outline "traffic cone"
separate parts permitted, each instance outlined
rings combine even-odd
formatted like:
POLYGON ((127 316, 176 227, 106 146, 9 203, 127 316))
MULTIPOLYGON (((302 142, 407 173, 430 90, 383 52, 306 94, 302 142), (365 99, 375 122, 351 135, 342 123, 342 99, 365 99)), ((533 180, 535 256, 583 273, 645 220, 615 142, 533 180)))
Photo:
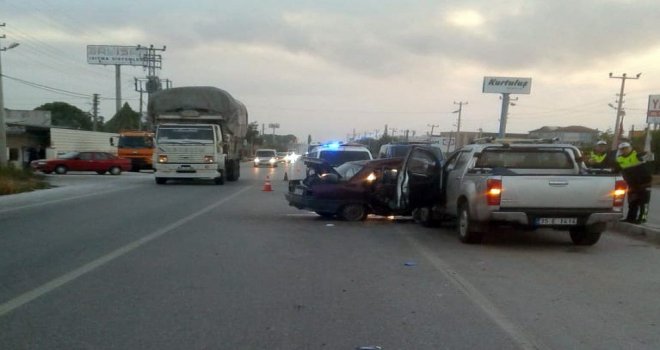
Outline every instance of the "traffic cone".
POLYGON ((288 181, 288 175, 286 171, 285 172, 283 181, 288 181))
POLYGON ((271 192, 272 190, 272 188, 269 176, 266 176, 266 178, 263 187, 262 191, 267 192, 271 192))

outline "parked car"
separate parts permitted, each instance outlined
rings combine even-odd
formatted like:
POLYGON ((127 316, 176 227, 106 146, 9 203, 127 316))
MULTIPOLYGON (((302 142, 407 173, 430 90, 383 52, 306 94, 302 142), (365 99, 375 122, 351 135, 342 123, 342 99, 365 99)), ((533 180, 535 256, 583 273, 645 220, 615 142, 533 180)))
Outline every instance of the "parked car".
POLYGON ((337 167, 333 167, 326 160, 315 158, 301 158, 308 167, 308 174, 304 180, 289 180, 289 190, 285 196, 290 205, 300 209, 311 210, 324 217, 331 217, 338 216, 348 221, 359 221, 365 219, 369 213, 385 216, 395 214, 391 207, 390 199, 396 196, 396 175, 402 164, 402 159, 398 158, 379 160, 367 160, 347 162, 337 167))
POLYGON ((258 149, 255 153, 254 163, 254 167, 259 167, 263 165, 273 167, 277 167, 278 158, 277 157, 277 153, 275 149, 258 149))
POLYGON ((69 152, 56 159, 44 159, 32 161, 30 165, 35 170, 48 174, 54 172, 58 174, 65 174, 69 171, 94 171, 100 174, 104 174, 108 172, 113 175, 119 175, 123 171, 130 171, 132 165, 130 159, 120 158, 110 153, 104 152, 69 152))

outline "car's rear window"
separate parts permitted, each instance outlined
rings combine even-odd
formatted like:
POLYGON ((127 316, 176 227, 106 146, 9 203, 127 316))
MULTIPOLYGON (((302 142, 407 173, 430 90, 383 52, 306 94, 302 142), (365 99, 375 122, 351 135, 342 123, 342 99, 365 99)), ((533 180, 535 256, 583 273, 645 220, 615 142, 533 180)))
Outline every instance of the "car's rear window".
POLYGON ((319 158, 324 160, 330 164, 334 166, 340 165, 347 162, 351 161, 364 160, 371 160, 370 154, 366 151, 320 151, 319 158))
POLYGON ((498 168, 521 169, 573 169, 573 163, 568 153, 561 149, 523 149, 519 150, 509 149, 484 149, 476 162, 475 167, 480 168, 498 168))

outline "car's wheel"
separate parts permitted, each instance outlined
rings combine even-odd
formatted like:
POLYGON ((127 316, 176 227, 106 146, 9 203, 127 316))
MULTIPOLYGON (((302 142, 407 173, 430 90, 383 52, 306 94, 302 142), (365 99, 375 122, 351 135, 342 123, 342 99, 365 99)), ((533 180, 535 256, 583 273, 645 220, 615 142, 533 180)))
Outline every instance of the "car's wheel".
POLYGON ((367 215, 367 211, 364 205, 360 204, 348 204, 343 207, 341 211, 341 217, 347 221, 360 221, 366 219, 367 215))
POLYGON ((466 203, 464 203, 459 206, 458 210, 457 229, 460 241, 464 243, 473 244, 480 243, 483 238, 483 233, 475 231, 474 223, 472 221, 469 212, 469 205, 466 203))
POLYGON ((62 165, 57 165, 54 170, 56 174, 60 174, 61 175, 66 174, 68 170, 66 166, 62 165))
POLYGON ((217 185, 224 185, 225 179, 224 180, 224 175, 221 175, 221 176, 214 179, 214 183, 217 185))
POLYGON ((606 224, 602 223, 589 226, 580 226, 574 227, 569 230, 572 242, 576 245, 590 246, 596 244, 599 240, 603 231, 606 229, 606 224))
POLYGON ((316 211, 315 213, 324 218, 332 218, 337 214, 330 212, 316 211))
POLYGON ((157 185, 158 184, 161 185, 166 183, 167 182, 167 178, 159 177, 155 177, 155 181, 157 185))
POLYGON ((107 172, 105 171, 96 171, 96 173, 100 175, 103 175, 107 172))
POLYGON ((115 167, 112 167, 108 170, 111 175, 120 175, 122 171, 121 170, 119 167, 113 166, 115 167))

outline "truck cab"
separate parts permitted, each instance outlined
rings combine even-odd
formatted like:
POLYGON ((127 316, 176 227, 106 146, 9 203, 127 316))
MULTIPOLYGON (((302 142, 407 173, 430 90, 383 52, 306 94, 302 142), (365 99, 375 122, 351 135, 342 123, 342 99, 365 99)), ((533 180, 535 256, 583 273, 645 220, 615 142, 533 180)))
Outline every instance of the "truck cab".
POLYGON ((117 155, 122 158, 126 158, 131 160, 131 171, 137 172, 143 169, 153 169, 154 132, 134 130, 127 130, 125 131, 121 131, 118 136, 112 137, 110 139, 110 144, 117 147, 117 155))

